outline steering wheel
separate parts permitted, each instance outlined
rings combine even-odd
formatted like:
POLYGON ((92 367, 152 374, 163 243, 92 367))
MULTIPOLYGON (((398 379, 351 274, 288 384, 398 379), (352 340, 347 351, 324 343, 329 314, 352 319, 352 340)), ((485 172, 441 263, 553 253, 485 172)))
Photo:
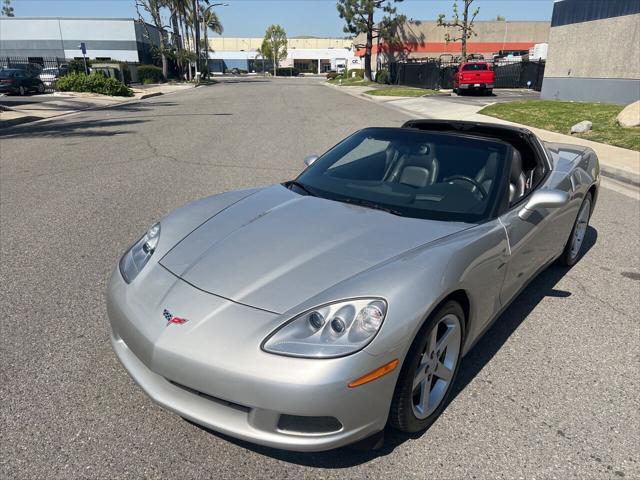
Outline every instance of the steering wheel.
POLYGON ((467 182, 472 184, 477 190, 480 193, 482 201, 489 196, 486 191, 480 183, 474 179, 470 177, 462 175, 454 175, 443 179, 443 182, 447 182, 455 180, 459 180, 467 182))

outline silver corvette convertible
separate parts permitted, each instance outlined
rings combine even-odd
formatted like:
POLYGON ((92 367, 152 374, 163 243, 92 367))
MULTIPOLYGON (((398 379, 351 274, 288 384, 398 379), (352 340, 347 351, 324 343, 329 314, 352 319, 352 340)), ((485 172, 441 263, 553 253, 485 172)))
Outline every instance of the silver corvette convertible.
POLYGON ((570 267, 579 259, 587 226, 598 195, 600 170, 596 153, 585 147, 544 143, 528 130, 481 123, 415 120, 399 128, 369 128, 356 132, 321 156, 306 158, 307 167, 295 180, 267 187, 230 192, 198 200, 169 214, 153 226, 123 254, 108 286, 108 309, 114 350, 129 374, 155 402, 193 422, 236 438, 272 447, 303 451, 320 451, 379 437, 386 426, 409 432, 423 431, 441 415, 463 356, 534 276, 556 260, 570 267))

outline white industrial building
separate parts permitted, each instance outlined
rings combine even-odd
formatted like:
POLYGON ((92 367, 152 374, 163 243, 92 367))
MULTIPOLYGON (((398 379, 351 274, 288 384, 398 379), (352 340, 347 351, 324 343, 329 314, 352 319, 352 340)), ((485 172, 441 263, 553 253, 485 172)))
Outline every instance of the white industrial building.
MULTIPOLYGON (((288 38, 287 57, 279 62, 279 67, 294 67, 302 72, 313 73, 324 73, 335 69, 339 66, 350 68, 362 68, 361 59, 356 56, 351 40, 335 38, 288 38)), ((210 39, 209 66, 211 73, 223 73, 234 68, 250 71, 260 71, 271 68, 266 66, 266 60, 262 59, 257 52, 262 43, 263 38, 241 38, 220 37, 210 39)))
POLYGON ((159 31, 153 26, 128 18, 81 18, 59 17, 0 17, 0 57, 26 57, 35 62, 45 57, 72 58, 81 58, 80 43, 85 43, 87 51, 86 57, 92 59, 109 61, 113 60, 144 63, 153 63, 152 45, 160 45, 159 31))

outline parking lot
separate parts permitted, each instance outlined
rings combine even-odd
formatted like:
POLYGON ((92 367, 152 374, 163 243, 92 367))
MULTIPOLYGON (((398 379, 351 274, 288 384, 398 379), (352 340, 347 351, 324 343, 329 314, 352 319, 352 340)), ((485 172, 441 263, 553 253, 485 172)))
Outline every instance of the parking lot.
MULTIPOLYGON (((490 479, 495 478, 638 478, 640 441, 640 326, 640 204, 637 190, 605 180, 587 238, 587 254, 571 271, 553 265, 534 280, 464 360, 452 399, 442 417, 424 434, 410 438, 389 432, 384 449, 367 454, 346 449, 314 454, 291 453, 251 445, 200 428, 154 405, 126 373, 111 350, 104 298, 107 279, 124 249, 161 216, 191 200, 233 189, 265 185, 290 179, 302 170, 304 156, 324 151, 355 130, 367 126, 400 126, 409 116, 321 85, 317 79, 254 79, 229 81, 130 104, 81 113, 30 126, 18 126, 0 132, 0 285, 1 325, 0 410, 0 478, 386 478, 490 479)), ((450 97, 442 101, 491 102, 513 97, 498 91, 496 97, 450 97)))

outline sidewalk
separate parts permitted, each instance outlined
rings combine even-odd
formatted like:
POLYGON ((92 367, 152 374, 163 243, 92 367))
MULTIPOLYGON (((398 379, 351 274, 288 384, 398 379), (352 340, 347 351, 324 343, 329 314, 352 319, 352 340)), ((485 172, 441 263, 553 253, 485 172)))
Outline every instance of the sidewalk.
POLYGON ((363 94, 372 87, 338 87, 325 83, 329 87, 337 89, 353 96, 384 105, 394 109, 399 110, 416 118, 427 118, 461 120, 504 124, 517 126, 529 129, 544 141, 559 143, 566 143, 591 147, 596 153, 600 161, 602 174, 610 177, 640 187, 640 152, 617 147, 588 140, 515 123, 483 115, 477 112, 485 106, 479 106, 447 101, 441 97, 437 99, 428 97, 377 97, 363 94))
POLYGON ((194 88, 195 84, 159 84, 153 85, 138 86, 131 89, 135 92, 133 97, 117 97, 81 92, 58 92, 47 95, 47 101, 29 103, 13 107, 0 107, 0 128, 7 128, 12 126, 69 114, 88 109, 101 108, 139 101, 148 98, 187 89, 194 88), (48 99, 55 96, 53 100, 48 99))

